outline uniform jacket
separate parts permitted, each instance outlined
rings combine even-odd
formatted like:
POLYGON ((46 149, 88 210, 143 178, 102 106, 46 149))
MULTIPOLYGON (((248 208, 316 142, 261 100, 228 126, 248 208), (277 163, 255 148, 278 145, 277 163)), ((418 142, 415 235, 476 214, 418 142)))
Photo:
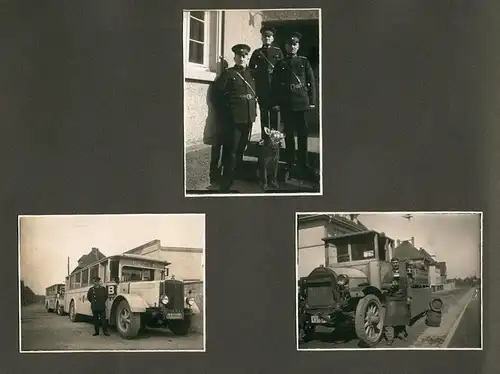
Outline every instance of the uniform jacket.
POLYGON ((302 56, 286 56, 276 64, 272 78, 272 87, 273 97, 275 101, 274 104, 280 106, 282 110, 301 111, 309 109, 310 105, 316 105, 316 88, 314 74, 311 66, 307 58, 302 56))
POLYGON ((105 309, 105 303, 108 297, 108 295, 107 288, 102 286, 92 286, 88 291, 87 296, 87 300, 92 303, 91 304, 91 309, 93 310, 104 311, 105 309))
POLYGON ((255 50, 250 58, 249 67, 252 72, 256 83, 257 93, 259 100, 259 105, 262 107, 268 107, 272 105, 271 94, 271 82, 273 70, 279 60, 283 59, 283 54, 280 48, 270 45, 272 46, 264 46, 255 50))
POLYGON ((215 98, 220 111, 227 113, 226 117, 229 122, 238 123, 253 123, 256 118, 256 90, 254 78, 248 68, 245 69, 235 66, 224 71, 217 80, 213 86, 215 98), (248 85, 241 78, 238 73, 245 79, 248 85))

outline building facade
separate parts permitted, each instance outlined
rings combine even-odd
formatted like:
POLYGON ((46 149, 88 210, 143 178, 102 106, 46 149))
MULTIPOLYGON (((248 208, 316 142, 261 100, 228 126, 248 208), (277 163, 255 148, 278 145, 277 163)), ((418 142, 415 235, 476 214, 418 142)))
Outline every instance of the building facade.
POLYGON ((171 263, 168 267, 168 276, 190 283, 195 283, 203 281, 204 268, 203 249, 197 248, 190 248, 166 247, 162 246, 160 240, 154 240, 125 252, 127 254, 142 255, 148 257, 165 261, 171 263))
MULTIPOLYGON (((184 51, 184 138, 187 150, 198 148, 205 143, 213 130, 214 122, 213 111, 208 100, 209 89, 211 84, 220 73, 225 63, 229 66, 233 66, 233 55, 231 48, 234 44, 243 43, 248 44, 253 50, 261 46, 260 27, 265 26, 274 27, 277 31, 274 44, 283 48, 285 38, 289 32, 294 31, 300 32, 303 36, 299 53, 309 58, 316 76, 318 94, 319 92, 320 60, 320 30, 319 23, 320 15, 318 10, 282 10, 276 11, 254 10, 211 10, 209 11, 187 11, 183 13, 184 51)), ((310 114, 310 127, 319 129, 319 93, 318 95, 318 104, 310 114)), ((260 134, 260 125, 253 125, 252 135, 260 134)), ((260 124, 260 119, 256 118, 256 124, 260 124)))
POLYGON ((315 268, 321 265, 325 265, 337 262, 335 247, 326 245, 322 238, 368 230, 357 218, 357 215, 339 214, 316 214, 314 215, 299 215, 297 219, 297 251, 298 278, 306 276, 315 268))

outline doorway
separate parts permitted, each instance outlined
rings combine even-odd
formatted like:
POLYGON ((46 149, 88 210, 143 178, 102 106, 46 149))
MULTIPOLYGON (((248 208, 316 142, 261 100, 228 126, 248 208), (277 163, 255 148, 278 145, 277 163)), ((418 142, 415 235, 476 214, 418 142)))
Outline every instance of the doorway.
POLYGON ((320 82, 319 78, 320 70, 320 58, 319 53, 320 49, 319 30, 319 20, 288 20, 286 21, 267 21, 262 23, 262 26, 275 28, 276 32, 274 44, 281 49, 285 54, 285 41, 289 34, 296 31, 302 35, 302 39, 300 43, 300 48, 298 54, 307 58, 311 64, 314 73, 316 84, 316 106, 309 114, 309 137, 319 137, 319 113, 320 101, 319 90, 320 82))

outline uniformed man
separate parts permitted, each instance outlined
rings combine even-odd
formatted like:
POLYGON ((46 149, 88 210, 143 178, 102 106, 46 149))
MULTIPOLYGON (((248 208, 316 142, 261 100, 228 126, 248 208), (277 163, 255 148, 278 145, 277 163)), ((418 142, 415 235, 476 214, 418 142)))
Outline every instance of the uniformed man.
POLYGON ((251 134, 251 129, 256 117, 256 89, 254 79, 248 67, 250 48, 247 44, 238 44, 233 47, 235 66, 227 69, 220 77, 214 87, 227 114, 226 118, 226 122, 222 131, 223 141, 222 161, 223 169, 220 188, 221 192, 229 192, 234 180, 236 167, 242 164, 243 155, 251 134))
POLYGON ((106 287, 103 287, 100 282, 100 277, 96 276, 93 280, 93 285, 88 291, 87 295, 87 299, 91 304, 91 309, 93 314, 93 318, 95 331, 93 337, 99 335, 99 327, 102 323, 102 329, 105 336, 109 336, 109 333, 107 332, 106 313, 106 301, 108 297, 108 293, 106 287))
MULTIPOLYGON (((391 291, 392 297, 405 298, 407 304, 408 310, 411 315, 410 308, 410 286, 408 274, 406 272, 402 274, 400 270, 400 259, 394 256, 391 260, 391 264, 393 275, 393 288, 391 291)), ((386 337, 387 345, 393 345, 395 335, 401 340, 407 340, 408 335, 406 325, 396 325, 394 326, 385 326, 385 333, 386 337)))
POLYGON ((215 119, 215 134, 213 139, 213 143, 211 147, 211 155, 209 176, 210 180, 210 184, 219 184, 221 176, 221 165, 222 141, 223 143, 222 134, 222 130, 226 121, 227 111, 223 106, 225 104, 218 101, 219 97, 214 92, 214 87, 217 83, 221 75, 228 67, 227 61, 222 57, 220 57, 220 74, 215 80, 209 88, 209 99, 215 111, 214 115, 215 119))
POLYGON ((274 67, 279 60, 283 59, 283 54, 280 48, 272 45, 276 31, 273 27, 263 27, 260 31, 261 33, 262 47, 254 50, 250 59, 249 66, 255 79, 257 95, 259 99, 261 130, 262 137, 266 136, 264 129, 266 127, 277 130, 279 125, 278 120, 279 115, 277 110, 272 110, 273 105, 272 101, 271 84, 272 75, 274 67))
POLYGON ((307 147, 308 133, 308 129, 307 116, 310 109, 315 107, 316 101, 316 91, 314 74, 310 63, 306 57, 297 55, 300 45, 301 34, 296 32, 288 37, 285 44, 286 53, 284 58, 276 63, 273 73, 272 80, 272 87, 274 102, 279 106, 284 125, 286 151, 288 172, 296 165, 296 155, 295 134, 297 134, 298 144, 297 162, 299 167, 304 174, 309 175, 310 171, 307 158, 308 151, 307 147))

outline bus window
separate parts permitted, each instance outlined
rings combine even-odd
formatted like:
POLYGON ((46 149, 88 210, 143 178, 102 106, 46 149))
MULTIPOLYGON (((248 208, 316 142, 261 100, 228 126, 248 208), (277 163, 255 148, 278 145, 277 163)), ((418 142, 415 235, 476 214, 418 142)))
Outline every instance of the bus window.
POLYGON ((82 273, 81 286, 84 287, 89 285, 89 269, 86 269, 82 271, 82 273))
POLYGON ((103 264, 102 265, 102 271, 103 277, 102 275, 103 282, 107 282, 108 280, 108 275, 107 271, 108 269, 108 265, 109 264, 105 263, 103 264))
POLYGON ((153 280, 154 278, 154 269, 147 269, 125 266, 122 269, 122 281, 144 281, 153 280))
POLYGON ((71 275, 70 280, 70 288, 74 289, 75 287, 76 289, 76 274, 72 274, 74 275, 71 275))
POLYGON ((98 276, 99 276, 99 265, 94 265, 90 270, 90 279, 92 282, 94 278, 98 276))
POLYGON ((77 288, 79 288, 81 285, 81 273, 79 270, 75 275, 75 283, 74 287, 77 288))
POLYGON ((110 280, 116 282, 119 280, 119 265, 118 261, 110 261, 110 265, 109 263, 110 269, 110 280))

